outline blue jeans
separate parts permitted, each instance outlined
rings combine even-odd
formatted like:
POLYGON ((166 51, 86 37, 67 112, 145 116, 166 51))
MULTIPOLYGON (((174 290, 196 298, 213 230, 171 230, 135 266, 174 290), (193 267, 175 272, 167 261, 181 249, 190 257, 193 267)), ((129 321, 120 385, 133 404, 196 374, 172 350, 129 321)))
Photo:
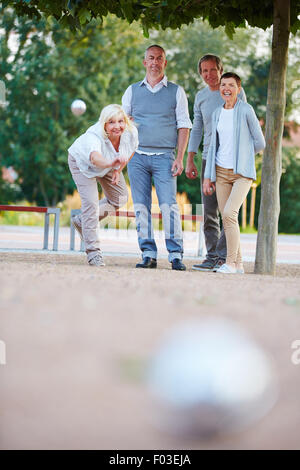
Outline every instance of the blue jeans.
POLYGON ((173 151, 159 155, 148 155, 135 153, 128 165, 128 173, 130 182, 136 217, 138 240, 143 257, 157 258, 157 247, 154 238, 153 228, 151 216, 152 192, 152 177, 153 177, 160 208, 162 214, 165 237, 166 247, 169 253, 168 259, 171 263, 175 258, 182 259, 183 249, 183 245, 180 212, 176 199, 177 186, 176 178, 172 176, 171 171, 172 166, 175 157, 173 151))

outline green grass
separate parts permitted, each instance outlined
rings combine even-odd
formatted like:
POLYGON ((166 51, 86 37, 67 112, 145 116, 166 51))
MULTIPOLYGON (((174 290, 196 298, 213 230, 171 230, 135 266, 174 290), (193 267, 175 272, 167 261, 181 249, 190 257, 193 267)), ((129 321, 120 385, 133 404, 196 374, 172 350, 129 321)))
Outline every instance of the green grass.
POLYGON ((4 225, 33 226, 44 226, 44 214, 28 212, 20 212, 2 211, 0 214, 0 225, 4 225))
POLYGON ((295 236, 299 236, 300 238, 300 234, 298 233, 290 233, 280 232, 279 235, 295 236))
POLYGON ((240 228, 240 232, 246 234, 257 234, 257 229, 255 228, 249 227, 251 226, 246 226, 246 227, 244 230, 241 226, 240 228))

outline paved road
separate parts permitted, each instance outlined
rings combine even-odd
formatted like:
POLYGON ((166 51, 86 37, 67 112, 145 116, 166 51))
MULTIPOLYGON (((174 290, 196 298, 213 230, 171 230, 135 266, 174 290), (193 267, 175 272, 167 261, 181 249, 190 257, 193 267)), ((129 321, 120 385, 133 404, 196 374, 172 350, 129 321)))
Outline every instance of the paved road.
MULTIPOLYGON (((43 227, 21 226, 10 226, 0 225, 0 251, 15 250, 42 250, 43 242, 43 227)), ((100 229, 102 249, 105 255, 113 256, 122 254, 125 256, 139 256, 139 249, 135 230, 130 230, 100 229)), ((277 263, 287 263, 300 264, 300 236, 294 235, 279 235, 278 240, 278 244, 277 263)), ((255 257, 256 241, 256 235, 248 234, 241 234, 241 245, 244 261, 254 261, 255 257)), ((197 258, 198 236, 197 232, 184 231, 184 241, 185 257, 197 258)), ((70 229, 67 227, 61 227, 59 237, 59 252, 63 253, 66 252, 70 253, 69 249, 70 245, 70 229)), ((163 232, 156 231, 155 234, 159 251, 159 256, 163 258, 167 256, 164 240, 164 236, 163 232)), ((49 247, 52 248, 53 238, 53 232, 50 227, 49 247)), ((79 237, 76 237, 75 249, 79 251, 80 243, 79 237)), ((206 253, 202 249, 202 256, 206 253)))

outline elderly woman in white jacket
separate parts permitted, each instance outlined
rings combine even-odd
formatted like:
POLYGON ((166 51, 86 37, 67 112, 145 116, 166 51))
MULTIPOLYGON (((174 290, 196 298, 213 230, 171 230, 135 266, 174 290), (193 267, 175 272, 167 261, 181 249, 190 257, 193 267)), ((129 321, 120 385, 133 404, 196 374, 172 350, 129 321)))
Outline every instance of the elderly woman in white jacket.
POLYGON ((251 105, 238 99, 238 95, 241 89, 241 80, 239 76, 231 71, 221 76, 220 87, 220 92, 225 104, 216 109, 212 117, 212 133, 210 146, 206 163, 203 186, 203 193, 210 196, 216 188, 218 204, 221 214, 226 238, 227 250, 227 255, 225 264, 218 268, 217 272, 225 274, 238 273, 244 273, 240 245, 240 234, 238 220, 239 210, 248 193, 252 183, 256 178, 255 161, 255 154, 265 147, 265 140, 259 122, 251 105))
POLYGON ((127 189, 122 170, 133 155, 138 145, 138 134, 137 130, 120 105, 112 104, 103 108, 98 122, 92 126, 69 147, 68 164, 81 199, 81 215, 73 218, 72 223, 84 241, 88 264, 92 266, 104 266, 100 247, 99 230, 99 221, 125 204, 128 198, 127 189), (98 187, 99 182, 105 195, 99 202, 98 187))

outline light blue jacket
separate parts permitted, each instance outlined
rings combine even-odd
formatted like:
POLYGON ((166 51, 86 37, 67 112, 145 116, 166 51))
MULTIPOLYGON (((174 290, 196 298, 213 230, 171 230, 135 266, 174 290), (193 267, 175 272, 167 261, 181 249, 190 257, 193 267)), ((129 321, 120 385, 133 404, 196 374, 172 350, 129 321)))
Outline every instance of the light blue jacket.
MULTIPOLYGON (((235 174, 240 174, 245 177, 256 180, 255 158, 255 154, 265 148, 265 140, 259 122, 251 105, 238 99, 234 109, 233 125, 234 133, 233 159, 234 165, 233 170, 235 174)), ((212 116, 212 131, 211 140, 206 163, 204 178, 209 178, 212 182, 216 182, 216 164, 215 160, 219 144, 218 139, 217 127, 222 107, 218 107, 214 112, 212 116)))

